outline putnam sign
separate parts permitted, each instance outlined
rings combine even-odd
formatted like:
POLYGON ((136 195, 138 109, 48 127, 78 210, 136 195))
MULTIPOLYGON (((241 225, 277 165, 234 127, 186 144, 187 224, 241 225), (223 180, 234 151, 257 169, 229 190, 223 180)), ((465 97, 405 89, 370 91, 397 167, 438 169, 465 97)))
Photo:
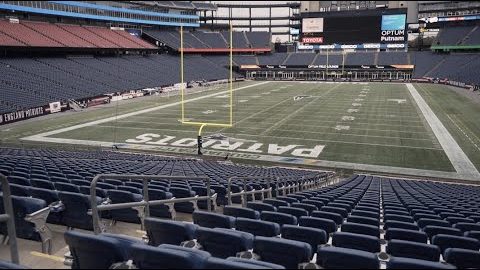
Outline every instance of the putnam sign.
MULTIPOLYGON (((209 139, 205 139, 202 145, 204 149, 209 149, 257 154, 265 154, 283 156, 290 156, 308 158, 318 158, 325 146, 323 145, 317 145, 312 148, 307 148, 303 145, 288 145, 270 144, 247 141, 238 141, 232 142, 209 139)), ((162 135, 153 133, 147 133, 138 136, 134 139, 126 139, 126 143, 162 146, 184 147, 188 148, 197 146, 197 138, 178 138, 175 136, 162 135)))

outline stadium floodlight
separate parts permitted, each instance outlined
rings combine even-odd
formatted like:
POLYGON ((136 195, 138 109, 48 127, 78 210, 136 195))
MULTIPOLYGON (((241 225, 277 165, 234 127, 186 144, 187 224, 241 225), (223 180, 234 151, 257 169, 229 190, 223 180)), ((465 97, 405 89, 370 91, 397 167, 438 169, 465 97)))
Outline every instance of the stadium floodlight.
POLYGON ((198 151, 198 155, 202 155, 201 149, 203 141, 201 136, 203 128, 208 126, 215 127, 229 128, 233 127, 233 26, 230 20, 229 32, 230 36, 229 47, 229 81, 228 85, 229 99, 229 123, 203 122, 191 121, 185 118, 185 91, 186 85, 184 81, 184 39, 183 26, 180 27, 180 70, 181 74, 180 75, 181 81, 180 85, 181 95, 181 123, 187 125, 199 126, 197 141, 198 151))

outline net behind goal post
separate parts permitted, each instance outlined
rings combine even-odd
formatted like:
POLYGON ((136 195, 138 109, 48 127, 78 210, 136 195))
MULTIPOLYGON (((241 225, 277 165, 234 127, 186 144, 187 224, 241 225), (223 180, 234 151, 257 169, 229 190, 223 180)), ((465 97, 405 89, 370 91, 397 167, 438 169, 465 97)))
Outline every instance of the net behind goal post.
MULTIPOLYGON (((229 128, 233 127, 234 102, 233 87, 233 41, 232 25, 230 22, 229 33, 229 55, 228 64, 229 68, 228 73, 228 81, 226 89, 221 89, 224 93, 220 95, 203 99, 197 102, 186 102, 186 95, 185 68, 184 45, 184 38, 183 25, 180 29, 180 76, 181 82, 180 86, 181 98, 181 123, 184 125, 189 125, 198 127, 199 131, 198 135, 200 136, 203 128, 207 127, 222 128, 229 128)), ((208 95, 215 92, 209 91, 204 94, 208 95)), ((221 83, 219 87, 223 88, 221 83)))

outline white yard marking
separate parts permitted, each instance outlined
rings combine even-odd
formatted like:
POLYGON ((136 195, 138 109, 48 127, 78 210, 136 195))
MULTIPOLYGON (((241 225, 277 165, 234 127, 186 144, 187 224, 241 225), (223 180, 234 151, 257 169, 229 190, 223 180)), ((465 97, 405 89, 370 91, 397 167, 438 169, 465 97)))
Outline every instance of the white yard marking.
MULTIPOLYGON (((176 102, 159 106, 142 110, 129 113, 117 116, 110 117, 98 120, 85 123, 51 131, 35 135, 22 138, 22 140, 39 141, 51 141, 46 139, 45 137, 70 131, 105 123, 126 118, 133 116, 152 112, 160 110, 166 108, 177 106, 183 102, 179 101, 176 102)), ((224 94, 229 92, 229 90, 198 97, 185 100, 185 103, 189 103, 195 101, 213 97, 224 94)), ((264 82, 258 83, 237 88, 232 91, 235 91, 250 88, 270 83, 268 80, 264 82)), ((58 138, 58 140, 65 140, 64 144, 65 143, 71 143, 72 140, 58 138)))
MULTIPOLYGON (((476 148, 480 151, 480 146, 474 141, 472 139, 457 123, 458 122, 454 121, 450 115, 447 115, 447 116, 453 123, 463 134, 475 147, 476 148)), ((477 139, 478 141, 478 138, 477 139)))
POLYGON ((350 130, 350 126, 341 125, 337 125, 335 128, 335 130, 350 130))
POLYGON ((350 113, 354 113, 359 112, 359 109, 348 109, 347 112, 350 113))
POLYGON ((408 83, 406 85, 410 93, 417 104, 421 111, 447 156, 457 172, 462 175, 475 178, 480 180, 480 174, 476 168, 455 140, 425 101, 412 84, 408 83))
POLYGON ((387 101, 393 102, 397 102, 399 104, 404 104, 406 103, 406 99, 387 99, 387 101))
POLYGON ((244 99, 237 101, 240 103, 248 102, 248 100, 244 99))
POLYGON ((352 106, 357 107, 362 106, 362 104, 360 103, 352 103, 352 106))
POLYGON ((351 116, 342 116, 342 121, 351 121, 355 120, 355 117, 351 116))

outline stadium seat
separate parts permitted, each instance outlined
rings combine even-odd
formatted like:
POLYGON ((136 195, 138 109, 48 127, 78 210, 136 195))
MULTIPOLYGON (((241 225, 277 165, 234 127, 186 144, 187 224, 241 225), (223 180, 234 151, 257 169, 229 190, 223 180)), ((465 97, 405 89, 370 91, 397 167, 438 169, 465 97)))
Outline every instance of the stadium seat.
POLYGON ((370 235, 379 238, 380 236, 380 231, 378 227, 369 225, 353 223, 344 223, 341 228, 341 231, 343 232, 358 233, 356 234, 370 235))
POLYGON ((340 247, 345 248, 361 250, 374 253, 376 252, 380 252, 380 239, 376 237, 367 235, 363 235, 354 233, 340 232, 335 232, 332 236, 332 245, 336 247, 340 247))
POLYGON ((441 253, 440 249, 434 245, 430 245, 423 243, 413 242, 401 240, 394 239, 389 241, 386 251, 389 255, 396 257, 402 257, 433 261, 438 261, 441 253))
MULTIPOLYGON (((58 194, 59 198, 65 206, 65 210, 63 212, 63 221, 65 225, 71 228, 75 228, 89 230, 93 230, 92 216, 87 213, 91 208, 90 200, 90 196, 85 195, 83 194, 67 192, 59 192, 58 194)), ((100 204, 102 202, 101 198, 97 197, 97 204, 100 204)))
POLYGON ((423 218, 419 218, 421 219, 417 220, 417 224, 420 228, 424 228, 427 226, 432 226, 447 227, 451 227, 450 223, 446 221, 442 220, 431 219, 423 218))
POLYGON ((265 237, 257 236, 254 241, 254 253, 259 255, 262 261, 268 262, 281 265, 288 269, 294 269, 298 268, 298 265, 302 263, 309 262, 312 255, 312 251, 310 245, 306 243, 287 239, 265 237))
POLYGON ((194 223, 200 226, 210 228, 226 228, 230 229, 234 227, 235 222, 235 218, 221 214, 219 214, 211 212, 200 211, 196 210, 198 211, 193 212, 192 216, 193 220, 194 223))
POLYGON ((279 207, 278 208, 278 212, 281 213, 289 214, 296 217, 298 219, 303 216, 308 216, 309 214, 310 213, 302 208, 287 207, 281 206, 279 207))
POLYGON ((443 259, 447 262, 455 266, 460 269, 478 269, 480 265, 480 253, 477 249, 476 251, 467 249, 455 248, 447 248, 444 253, 443 259))
MULTIPOLYGON (((313 205, 317 207, 317 210, 324 206, 325 204, 322 202, 314 200, 308 199, 304 199, 306 200, 302 200, 303 205, 304 204, 313 205)), ((311 214, 311 211, 310 212, 311 214)))
POLYGON ((365 211, 359 210, 353 210, 351 213, 351 215, 367 217, 378 219, 379 219, 380 215, 378 213, 374 212, 365 211))
POLYGON ((288 207, 291 205, 286 201, 274 199, 266 199, 261 202, 268 204, 269 204, 277 208, 281 206, 285 206, 288 207))
MULTIPOLYGON (((299 200, 295 198, 284 196, 277 196, 276 199, 277 200, 283 201, 289 203, 289 204, 297 202, 299 202, 299 200)), ((278 207, 281 205, 276 206, 278 207)), ((265 203, 265 200, 264 201, 265 203)))
POLYGON ((423 260, 408 258, 396 257, 392 257, 387 263, 387 269, 457 269, 453 265, 445 264, 439 262, 435 262, 423 260))
POLYGON ((322 246, 318 248, 317 257, 317 264, 326 269, 380 269, 380 263, 378 258, 376 254, 364 251, 337 247, 327 246, 322 246))
POLYGON ((154 247, 146 245, 132 245, 132 256, 133 262, 137 268, 142 269, 200 269, 204 268, 208 260, 211 256, 208 252, 194 249, 177 246, 167 245, 169 244, 164 244, 157 247, 154 247))
MULTIPOLYGON (((155 217, 167 218, 171 218, 172 216, 170 212, 170 208, 166 205, 157 205, 153 206, 149 206, 150 216, 155 217)), ((165 200, 170 199, 174 196, 173 195, 172 193, 157 189, 150 188, 148 189, 149 199, 150 201, 157 200, 165 200)))
POLYGON ((443 227, 439 226, 427 225, 423 230, 428 236, 431 241, 433 237, 438 234, 444 234, 457 236, 461 236, 463 235, 461 231, 459 230, 460 229, 443 227))
POLYGON ((182 242, 192 240, 195 238, 195 232, 197 229, 199 227, 193 224, 179 221, 164 220, 155 218, 147 217, 145 220, 145 229, 147 233, 148 239, 148 244, 152 246, 156 246, 164 244, 180 245, 182 242))
POLYGON ((480 231, 467 231, 469 232, 465 232, 464 235, 465 236, 467 237, 476 239, 480 241, 480 231))
MULTIPOLYGON (((108 198, 110 199, 112 204, 124 203, 139 202, 143 200, 143 196, 126 191, 118 190, 108 190, 107 193, 108 198)), ((121 209, 110 210, 111 218, 116 221, 120 221, 140 224, 141 222, 138 211, 131 208, 121 209)))
POLYGON ((386 231, 385 236, 385 240, 390 240, 394 239, 403 240, 422 243, 427 243, 427 241, 428 237, 427 237, 426 233, 420 231, 391 228, 386 231))
POLYGON ((412 230, 413 231, 419 230, 418 226, 416 224, 412 223, 397 221, 393 221, 389 220, 384 223, 384 229, 388 230, 393 228, 398 229, 412 230))
POLYGON ((257 202, 248 202, 247 204, 247 208, 249 208, 259 212, 260 213, 263 211, 273 211, 273 212, 277 211, 277 208, 274 206, 270 204, 263 203, 257 202))
POLYGON ((76 193, 80 193, 79 187, 75 185, 68 183, 56 182, 54 185, 56 190, 59 191, 69 192, 76 193))
POLYGON ((432 239, 432 244, 437 245, 440 249, 442 253, 448 248, 457 248, 474 250, 478 251, 480 248, 480 242, 476 239, 471 238, 467 237, 450 235, 440 234, 436 234, 432 239))
POLYGON ((370 225, 378 227, 380 225, 380 221, 377 219, 366 217, 351 215, 347 218, 347 222, 351 222, 355 223, 362 224, 370 225))
MULTIPOLYGON (((169 190, 170 193, 172 193, 173 197, 178 198, 188 198, 196 196, 195 192, 185 188, 171 187, 169 190)), ((196 202, 183 202, 179 203, 175 203, 174 207, 176 211, 188 213, 192 213, 196 210, 195 209, 196 202)))
POLYGON ((298 223, 297 218, 294 216, 289 214, 283 213, 273 212, 267 211, 263 211, 260 216, 260 219, 265 221, 274 222, 280 225, 281 226, 285 224, 292 225, 297 225, 298 223))
MULTIPOLYGON (((334 213, 338 214, 343 217, 341 218, 346 218, 348 215, 348 211, 346 209, 337 207, 327 206, 325 206, 320 209, 320 210, 324 212, 334 213)), ((314 214, 316 212, 315 210, 314 214)), ((313 216, 313 213, 312 214, 313 216)))
POLYGON ((266 221, 249 219, 245 218, 240 218, 240 217, 236 219, 235 226, 236 230, 247 232, 257 236, 272 237, 280 235, 280 225, 274 222, 270 222, 266 221))
POLYGON ((459 229, 463 232, 472 231, 480 231, 480 224, 475 223, 471 223, 459 222, 452 226, 455 228, 459 229))
POLYGON ((28 175, 27 177, 19 176, 8 176, 7 179, 10 184, 15 184, 23 186, 31 186, 31 184, 28 178, 28 175))
POLYGON ((32 197, 35 198, 40 199, 45 201, 48 206, 52 206, 49 214, 47 220, 48 223, 59 224, 63 224, 63 213, 64 207, 58 204, 58 208, 53 206, 61 201, 60 200, 58 196, 58 192, 52 189, 50 191, 49 189, 35 188, 31 187, 30 190, 32 197))
POLYGON ((211 257, 206 260, 205 269, 285 269, 283 266, 277 265, 265 262, 257 261, 248 259, 244 259, 231 257, 233 259, 223 259, 211 257))
POLYGON ((414 219, 410 216, 402 215, 389 214, 385 214, 384 216, 384 220, 387 221, 391 221, 389 220, 396 221, 411 223, 414 223, 414 219))
POLYGON ((13 196, 26 197, 30 197, 31 195, 30 188, 32 187, 28 186, 24 186, 16 184, 9 184, 10 188, 11 195, 13 196))
POLYGON ((247 208, 238 207, 230 206, 225 206, 223 210, 223 214, 226 215, 234 217, 240 217, 254 219, 259 219, 260 215, 260 213, 254 210, 247 208))
POLYGON ((328 238, 328 234, 330 234, 336 231, 337 230, 337 226, 333 220, 328 219, 312 217, 301 217, 299 220, 299 226, 310 227, 324 230, 327 234, 327 240, 328 238))
POLYGON ((52 183, 52 182, 45 180, 37 180, 39 179, 33 180, 34 179, 30 180, 30 183, 32 187, 41 188, 45 189, 54 190, 55 189, 53 184, 52 183))
POLYGON ((203 228, 201 227, 196 230, 196 238, 198 242, 202 247, 202 249, 210 253, 212 256, 222 258, 235 257, 238 253, 247 251, 253 248, 253 243, 254 237, 252 234, 245 232, 219 228, 214 229, 208 228, 203 228))
POLYGON ((94 235, 73 231, 68 231, 64 233, 65 242, 69 247, 73 260, 72 269, 108 269, 112 264, 125 261, 129 259, 132 245, 136 244, 140 245, 141 241, 128 240, 127 238, 121 239, 114 237, 102 235, 94 235))
MULTIPOLYGON (((298 208, 303 209, 307 211, 308 215, 312 212, 318 210, 317 206, 311 204, 307 204, 302 202, 303 203, 292 203, 291 206, 293 208, 298 208)), ((283 211, 278 211, 281 212, 283 211)))
MULTIPOLYGON (((283 225, 281 231, 282 238, 287 239, 294 240, 307 243, 311 246, 311 251, 317 250, 318 246, 327 243, 328 239, 327 233, 323 230, 309 227, 305 227, 293 225, 283 225)), ((312 255, 313 257, 313 252, 312 255)))
POLYGON ((323 211, 314 211, 311 213, 311 217, 316 217, 320 218, 329 219, 335 222, 337 226, 338 225, 341 225, 343 222, 343 218, 340 214, 327 212, 323 211))

